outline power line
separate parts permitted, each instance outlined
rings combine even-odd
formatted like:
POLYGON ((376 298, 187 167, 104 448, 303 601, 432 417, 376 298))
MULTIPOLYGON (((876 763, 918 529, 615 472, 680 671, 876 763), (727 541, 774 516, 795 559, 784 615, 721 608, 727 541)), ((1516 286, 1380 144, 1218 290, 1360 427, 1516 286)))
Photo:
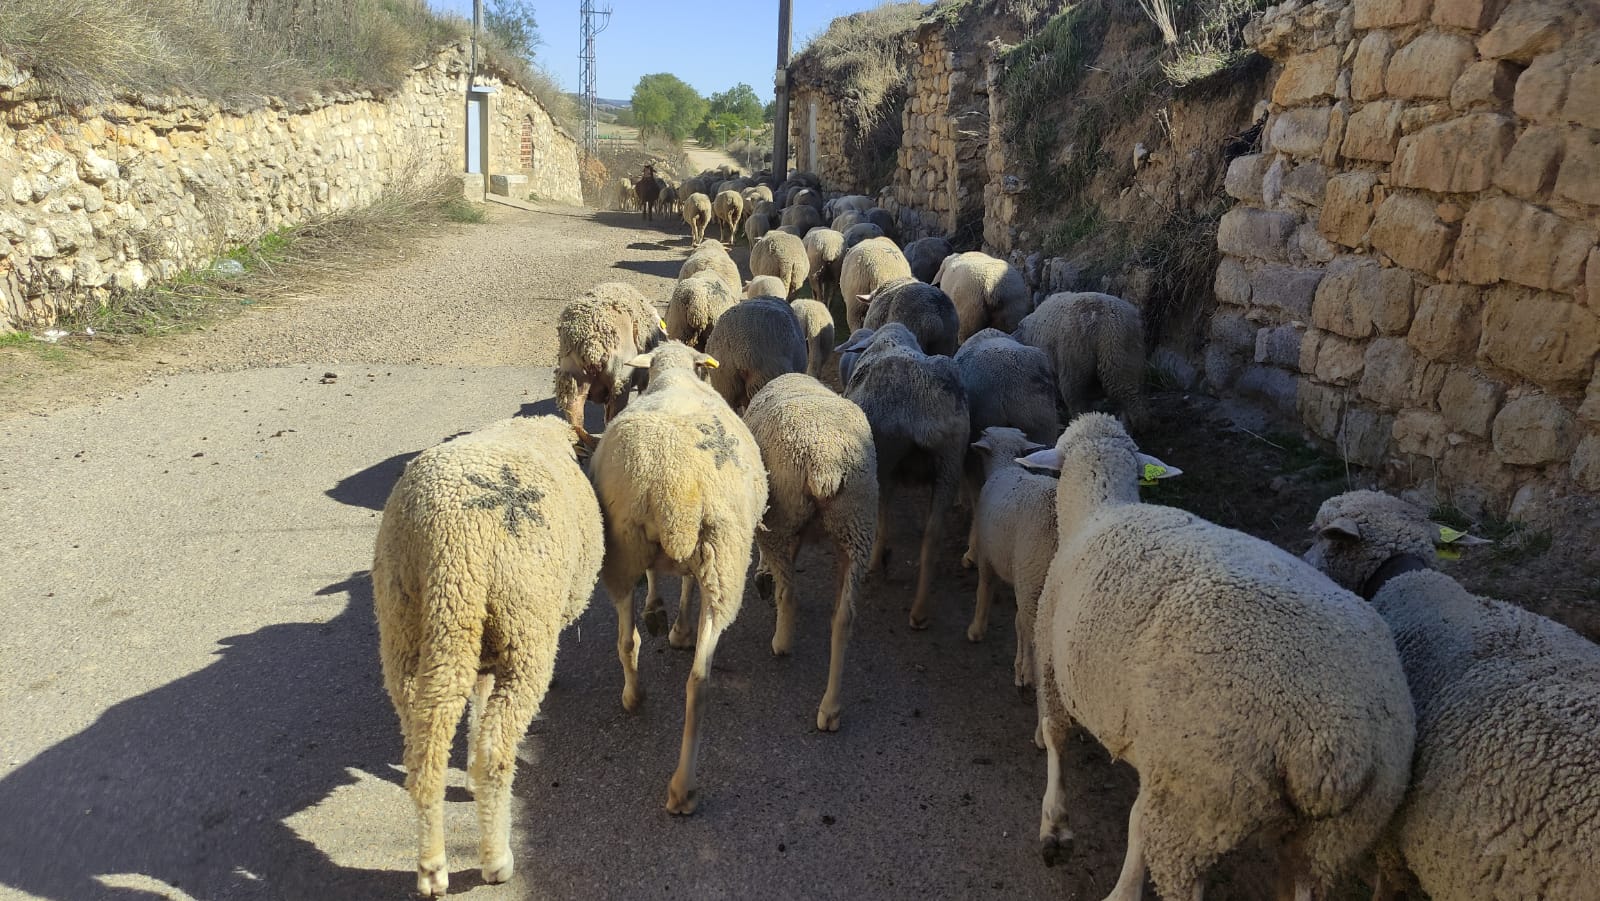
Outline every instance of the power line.
POLYGON ((584 114, 582 146, 586 155, 597 155, 599 148, 596 90, 596 62, 595 37, 609 26, 612 9, 608 6, 597 10, 594 0, 580 0, 580 87, 584 114))

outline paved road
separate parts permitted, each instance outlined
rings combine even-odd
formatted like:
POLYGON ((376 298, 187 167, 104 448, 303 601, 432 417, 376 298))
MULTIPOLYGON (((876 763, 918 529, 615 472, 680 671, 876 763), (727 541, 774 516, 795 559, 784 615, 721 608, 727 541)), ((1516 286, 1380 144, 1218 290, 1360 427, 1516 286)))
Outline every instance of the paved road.
MULTIPOLYGON (((447 232, 351 283, 150 350, 155 377, 107 385, 100 397, 41 415, 0 417, 0 866, 0 898, 372 899, 407 897, 413 885, 413 813, 401 786, 399 729, 380 684, 368 572, 380 508, 404 461, 421 449, 502 416, 548 411, 554 316, 568 297, 602 279, 628 279, 661 299, 685 251, 678 234, 643 231, 634 216, 497 210, 490 224, 447 232)), ((1116 879, 1133 779, 1086 741, 1073 747, 1068 783, 1078 800, 1080 852, 1070 867, 1047 871, 1033 852, 1044 761, 1031 747, 1031 704, 1010 687, 1010 607, 1000 608, 985 645, 963 638, 975 580, 955 567, 960 541, 952 527, 932 630, 907 631, 913 536, 903 536, 889 577, 869 584, 850 653, 843 731, 825 736, 812 727, 824 681, 830 560, 815 548, 803 555, 802 623, 794 658, 775 661, 767 651, 773 612, 752 594, 719 648, 702 770, 704 801, 694 818, 670 818, 661 807, 677 748, 688 656, 647 638, 641 669, 650 698, 638 716, 622 712, 611 605, 600 599, 564 639, 555 683, 525 745, 517 782, 517 877, 508 887, 482 887, 475 871, 473 807, 459 787, 448 804, 454 892, 485 898, 1100 898, 1116 879)))

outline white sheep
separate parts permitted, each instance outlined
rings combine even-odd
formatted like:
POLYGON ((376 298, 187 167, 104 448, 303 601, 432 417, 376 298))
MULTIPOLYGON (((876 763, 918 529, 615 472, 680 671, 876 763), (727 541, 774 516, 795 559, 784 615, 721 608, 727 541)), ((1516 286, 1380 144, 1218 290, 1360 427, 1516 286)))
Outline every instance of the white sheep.
POLYGON ((1429 569, 1433 557, 1482 540, 1429 522, 1422 509, 1380 492, 1356 491, 1325 501, 1314 522, 1315 542, 1305 557, 1345 586, 1368 597, 1395 637, 1417 712, 1417 748, 1410 785, 1380 853, 1380 899, 1403 882, 1406 867, 1433 901, 1586 897, 1593 889, 1596 861, 1600 859, 1600 648, 1567 628, 1519 606, 1472 595, 1449 576, 1429 569))
MULTIPOLYGON (((704 242, 707 228, 712 220, 713 211, 710 198, 698 190, 687 194, 682 204, 681 216, 690 227, 692 245, 699 246, 704 242)), ((686 184, 685 191, 690 188, 686 184)))
POLYGON ((1059 393, 1069 419, 1091 409, 1090 391, 1097 383, 1111 399, 1119 404, 1131 428, 1140 428, 1147 416, 1141 392, 1145 361, 1142 317, 1137 308, 1125 300, 1105 293, 1053 293, 1022 319, 1013 335, 1020 342, 1045 350, 1056 376, 1059 393))
POLYGON ((723 277, 710 269, 702 269, 676 283, 670 298, 665 318, 667 336, 702 351, 720 316, 739 301, 738 296, 729 291, 723 277))
POLYGON ((924 355, 909 328, 892 321, 878 330, 856 360, 844 394, 862 408, 871 426, 878 458, 879 496, 879 527, 872 555, 872 568, 882 567, 885 558, 889 503, 894 482, 926 477, 933 485, 921 548, 917 587, 909 619, 912 629, 925 629, 929 622, 927 600, 935 568, 935 555, 943 521, 954 500, 968 437, 968 419, 965 396, 953 361, 947 357, 924 355))
MULTIPOLYGON (((707 690, 713 656, 720 636, 739 613, 754 534, 767 501, 767 480, 756 443, 745 425, 696 371, 717 361, 679 343, 669 342, 629 363, 649 369, 649 387, 605 432, 591 462, 591 473, 604 517, 605 557, 600 577, 618 612, 618 655, 624 673, 623 707, 634 712, 645 697, 637 675, 639 636, 634 626, 634 587, 640 576, 654 569, 692 578, 701 596, 694 658, 686 686, 685 721, 678 766, 670 782, 666 806, 672 814, 692 814, 699 801, 697 767, 701 719, 707 714, 707 690)), ((680 618, 687 617, 688 585, 681 598, 680 618)))
POLYGON ((767 275, 776 277, 785 283, 786 290, 778 296, 791 301, 805 283, 809 273, 809 263, 807 251, 802 239, 788 233, 780 231, 766 234, 752 246, 749 259, 749 267, 753 276, 767 275))
POLYGON ((816 723, 819 731, 837 731, 841 712, 840 687, 844 658, 857 598, 866 575, 876 530, 878 495, 877 466, 870 425, 861 409, 806 374, 780 375, 760 390, 744 415, 768 470, 770 504, 756 537, 765 578, 758 572, 757 587, 765 591, 770 580, 778 613, 771 651, 780 657, 790 653, 795 622, 794 563, 804 539, 815 525, 832 540, 838 560, 838 588, 832 621, 831 655, 827 687, 818 709, 816 723))
POLYGON ((1140 478, 1175 472, 1141 453, 1115 418, 1087 413, 1069 425, 1055 448, 1023 457, 1024 464, 1057 471, 1058 546, 1041 597, 1035 636, 1049 779, 1041 814, 1041 842, 1048 862, 1069 838, 1058 758, 1073 719, 1085 726, 1115 758, 1126 759, 1139 773, 1140 787, 1130 815, 1127 855, 1111 901, 1138 899, 1147 868, 1163 898, 1199 897, 1206 870, 1251 835, 1277 841, 1281 865, 1302 900, 1325 888, 1376 840, 1404 793, 1414 738, 1413 710, 1401 665, 1385 624, 1371 607, 1292 555, 1263 540, 1213 524, 1182 510, 1140 503, 1140 478))
POLYGON ((806 233, 802 239, 807 252, 809 277, 813 298, 826 304, 838 289, 844 253, 842 234, 827 228, 813 228, 806 233))
POLYGON ((651 304, 630 284, 613 282, 600 284, 568 305, 557 318, 558 352, 554 382, 555 401, 585 442, 591 443, 595 440, 584 428, 583 406, 586 399, 604 405, 608 422, 626 406, 629 387, 639 387, 638 373, 628 367, 626 361, 650 349, 665 338, 665 323, 651 304))
POLYGON ((737 191, 730 188, 720 190, 713 200, 713 213, 719 227, 719 236, 722 242, 730 244, 736 239, 738 233, 737 229, 743 213, 743 199, 737 191))
POLYGON ((1043 449, 1039 443, 1015 428, 989 427, 973 445, 981 461, 983 482, 974 508, 972 538, 968 552, 977 568, 979 577, 975 609, 967 634, 969 641, 980 642, 986 633, 995 577, 1014 587, 1016 598, 1014 684, 1019 688, 1035 683, 1034 631, 1039 599, 1056 547, 1056 480, 1026 471, 1016 458, 1043 449))
POLYGON ((408 464, 384 506, 371 573, 384 681, 401 724, 407 787, 419 816, 418 891, 426 897, 445 894, 449 870, 443 835, 445 778, 454 735, 470 694, 474 711, 469 728, 469 778, 477 801, 483 881, 500 884, 511 877, 510 798, 517 746, 540 707, 553 675, 559 633, 588 607, 603 552, 599 506, 577 463, 572 427, 554 416, 505 420, 423 452, 408 464))
POLYGON ((891 280, 881 286, 868 298, 857 298, 867 304, 863 327, 873 331, 890 322, 900 322, 913 333, 924 352, 930 355, 953 356, 958 350, 956 310, 949 297, 937 287, 911 278, 891 280))
POLYGON ((964 341, 973 334, 987 327, 993 327, 1009 333, 1016 330, 1023 318, 1033 311, 1032 295, 1021 273, 1005 261, 980 252, 969 252, 945 257, 932 281, 947 293, 955 304, 960 320, 960 340, 964 341))
POLYGON ((742 281, 738 267, 725 248, 720 242, 705 242, 695 249, 681 266, 678 278, 682 281, 697 273, 708 270, 720 277, 729 292, 737 296, 741 292, 742 281))
POLYGON ((886 238, 872 238, 850 248, 844 253, 840 277, 840 288, 845 304, 846 320, 852 330, 862 328, 867 306, 860 298, 872 295, 879 286, 896 279, 912 277, 910 266, 898 247, 886 238))
POLYGON ((812 299, 798 298, 789 303, 796 316, 807 343, 807 374, 820 381, 823 368, 833 349, 835 330, 835 325, 832 314, 824 304, 812 299))
POLYGON ((707 351, 720 363, 711 373, 711 384, 737 413, 742 411, 758 391, 773 378, 788 372, 804 372, 807 366, 807 342, 794 310, 778 297, 764 297, 742 301, 724 313, 707 344, 707 351))
POLYGON ((746 285, 744 291, 744 299, 752 299, 758 297, 769 297, 780 298, 786 293, 786 286, 780 278, 768 275, 753 277, 746 285))

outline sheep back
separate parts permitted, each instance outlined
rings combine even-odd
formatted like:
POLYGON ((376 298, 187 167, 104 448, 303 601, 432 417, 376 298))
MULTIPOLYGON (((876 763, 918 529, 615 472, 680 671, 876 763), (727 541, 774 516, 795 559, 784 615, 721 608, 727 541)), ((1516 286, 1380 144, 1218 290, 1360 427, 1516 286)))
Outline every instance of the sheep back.
POLYGON ((1018 342, 1004 332, 991 328, 977 332, 965 341, 954 356, 968 398, 972 436, 975 440, 988 427, 1003 426, 1019 429, 1033 442, 1054 445, 1062 430, 1055 398, 1055 380, 1047 357, 1042 350, 1018 342))
POLYGON ((800 298, 790 302, 791 308, 795 313, 807 343, 807 374, 817 379, 821 378, 822 369, 831 353, 834 345, 835 325, 832 314, 824 304, 812 299, 800 298))
POLYGON ((937 236, 920 238, 906 245, 903 251, 912 270, 913 276, 921 281, 934 283, 943 263, 953 252, 952 244, 945 238, 937 236))
POLYGON ((1563 626, 1515 605, 1472 595, 1448 575, 1426 569, 1397 576, 1375 594, 1372 604, 1392 630, 1417 708, 1417 751, 1411 784, 1396 820, 1399 850, 1429 896, 1437 901, 1494 898, 1579 898, 1592 886, 1595 862, 1600 853, 1600 648, 1563 626))
POLYGON ((940 461, 941 468, 956 471, 966 450, 969 429, 965 395, 955 364, 949 357, 923 355, 909 329, 898 323, 888 323, 874 335, 873 340, 855 361, 844 395, 861 407, 872 427, 874 443, 879 455, 880 476, 893 471, 897 463, 916 451, 940 461))
POLYGON ((787 303, 777 298, 754 298, 737 304, 724 313, 707 344, 707 350, 720 364, 711 373, 711 384, 734 411, 742 410, 753 396, 770 380, 784 373, 805 371, 807 364, 807 344, 796 315, 787 303))
POLYGON ((870 296, 863 324, 865 328, 875 330, 890 322, 899 322, 910 330, 925 353, 932 355, 954 356, 958 348, 956 310, 949 297, 937 287, 911 278, 903 278, 884 283, 870 296))
POLYGON ((558 317, 557 394, 576 390, 575 378, 590 383, 590 399, 603 403, 620 391, 630 375, 626 361, 652 347, 663 337, 657 312, 634 287, 625 283, 615 282, 598 285, 569 304, 558 317))
POLYGON ((1098 382, 1108 396, 1119 403, 1132 424, 1137 425, 1144 417, 1144 407, 1140 392, 1144 374, 1144 348, 1143 325, 1139 310, 1127 301, 1104 293, 1054 293, 1021 320, 1013 335, 1020 342, 1044 350, 1054 370, 1060 395, 1070 418, 1090 409, 1090 389, 1098 382))
POLYGON ((1004 261, 980 252, 969 252, 947 256, 939 268, 933 281, 948 293, 956 304, 961 321, 961 337, 963 341, 977 331, 990 326, 1009 332, 1017 329, 1022 319, 1032 311, 1032 295, 1021 273, 1004 261))
POLYGON ((1113 505, 1084 514, 1079 493, 1094 490, 1076 469, 1057 484, 1060 548, 1048 574, 1039 631, 1049 648, 1040 652, 1070 716, 1087 727, 1114 757, 1127 758, 1164 809, 1152 815, 1175 824, 1149 846, 1150 871, 1163 897, 1187 894, 1198 873, 1168 868, 1197 858, 1190 829, 1205 822, 1208 843, 1224 835, 1223 850, 1259 830, 1306 829, 1308 865, 1318 879, 1329 880, 1374 842, 1400 800, 1409 772, 1414 733, 1412 704, 1388 629, 1375 610, 1301 561, 1267 542, 1210 523, 1181 510, 1135 503, 1113 505))
POLYGON ((752 276, 775 276, 785 283, 786 290, 782 296, 791 299, 805 282, 809 272, 809 259, 803 240, 791 234, 779 231, 765 235, 752 246, 749 261, 752 276))
POLYGON ((876 516, 877 483, 876 462, 870 425, 861 409, 808 375, 790 372, 771 380, 752 400, 744 418, 760 448, 769 476, 771 509, 768 516, 798 526, 807 521, 820 503, 842 495, 869 520, 876 516))
MULTIPOLYGON (((386 646, 392 642, 413 648, 448 640, 445 632, 472 628, 496 636, 471 647, 471 673, 477 673, 482 658, 505 652, 507 648, 542 649, 553 657, 557 633, 583 613, 592 594, 604 550, 599 505, 575 459, 572 425, 552 416, 506 419, 422 452, 408 464, 384 507, 373 564, 374 603, 386 646)), ((463 697, 470 684, 458 685, 463 697)))
POLYGON ((717 275, 732 294, 738 295, 743 287, 738 267, 721 243, 712 241, 704 243, 695 249, 680 268, 679 279, 681 281, 697 273, 708 270, 717 275))
POLYGON ((852 330, 862 328, 865 319, 866 303, 860 297, 871 295, 882 285, 892 280, 911 277, 910 266, 898 247, 886 238, 871 238, 847 249, 841 266, 840 289, 845 301, 846 319, 852 330))
POLYGON ((729 291, 721 276, 710 270, 701 270, 678 282, 673 289, 666 314, 667 336, 702 350, 716 322, 724 312, 738 302, 738 297, 729 291))

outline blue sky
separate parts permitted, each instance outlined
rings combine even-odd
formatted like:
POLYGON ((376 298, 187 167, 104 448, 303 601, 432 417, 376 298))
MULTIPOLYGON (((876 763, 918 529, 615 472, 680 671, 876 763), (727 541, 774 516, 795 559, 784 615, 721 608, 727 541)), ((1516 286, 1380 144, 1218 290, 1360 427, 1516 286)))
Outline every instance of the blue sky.
MULTIPOLYGON (((706 2, 702 0, 599 0, 597 5, 614 7, 610 25, 597 39, 597 92, 600 97, 627 100, 640 76, 658 72, 674 73, 705 95, 728 88, 741 81, 751 85, 764 100, 771 98, 776 56, 777 0, 746 2, 706 2)), ((578 0, 532 0, 544 45, 538 48, 543 62, 570 92, 578 89, 578 0)), ((833 18, 877 6, 876 0, 793 0, 793 51, 797 53, 808 39, 823 30, 833 18)), ((457 13, 470 18, 473 0, 427 0, 435 9, 457 13)))

